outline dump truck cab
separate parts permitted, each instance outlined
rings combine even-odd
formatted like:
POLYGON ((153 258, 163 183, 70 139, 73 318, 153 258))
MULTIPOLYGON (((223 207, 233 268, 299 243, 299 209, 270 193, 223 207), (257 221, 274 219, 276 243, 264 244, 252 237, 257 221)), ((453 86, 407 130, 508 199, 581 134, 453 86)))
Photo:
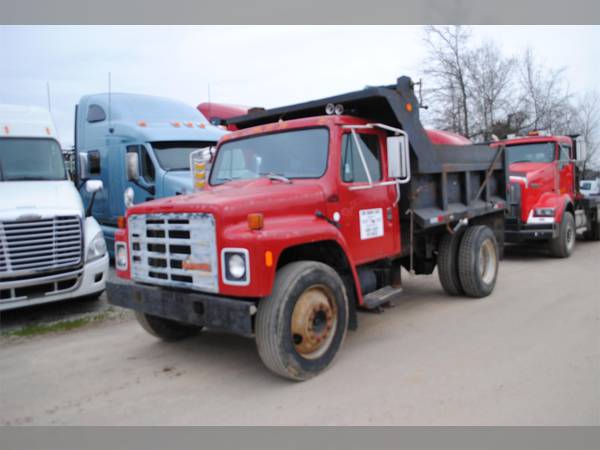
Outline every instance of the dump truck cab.
POLYGON ((108 291, 111 303, 136 310, 139 323, 152 334, 163 339, 179 339, 205 326, 255 338, 262 361, 275 373, 296 380, 305 380, 327 369, 341 345, 347 329, 357 328, 357 309, 379 309, 402 293, 401 267, 417 274, 432 273, 437 264, 443 288, 450 294, 481 298, 491 294, 496 282, 504 224, 507 178, 502 152, 490 152, 488 146, 475 146, 453 136, 436 133, 436 145, 421 125, 411 79, 402 76, 395 85, 379 87, 291 106, 254 112, 227 120, 228 129, 236 130, 220 139, 205 187, 201 192, 138 204, 128 209, 125 227, 116 233, 116 268, 118 276, 135 281, 134 285, 113 283, 108 291))
POLYGON ((585 147, 583 141, 575 136, 556 136, 543 132, 532 132, 528 136, 511 138, 500 142, 506 149, 509 164, 511 188, 510 205, 506 223, 506 241, 518 243, 529 240, 547 241, 553 256, 566 257, 570 255, 574 247, 577 232, 593 232, 596 226, 597 216, 594 201, 586 201, 579 190, 579 165, 585 158, 585 147))

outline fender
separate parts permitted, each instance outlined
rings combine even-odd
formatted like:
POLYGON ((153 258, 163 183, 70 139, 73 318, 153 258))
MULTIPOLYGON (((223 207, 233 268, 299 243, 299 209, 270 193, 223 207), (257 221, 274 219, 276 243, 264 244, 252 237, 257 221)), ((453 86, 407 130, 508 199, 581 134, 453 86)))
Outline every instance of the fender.
POLYGON ((311 244, 324 241, 335 242, 342 250, 350 267, 359 305, 363 301, 354 262, 345 239, 339 229, 330 223, 313 215, 304 214, 273 218, 265 218, 263 229, 258 231, 249 230, 246 223, 228 227, 223 233, 221 242, 218 243, 219 248, 228 247, 238 247, 247 248, 251 255, 251 270, 253 274, 252 293, 248 293, 250 286, 246 286, 243 291, 233 286, 222 286, 220 292, 227 295, 236 295, 264 297, 271 294, 277 268, 281 255, 285 250, 305 244, 311 244), (267 267, 265 255, 268 250, 272 255, 272 264, 267 267))
POLYGON ((571 197, 567 194, 557 194, 553 192, 547 192, 542 194, 538 201, 531 210, 531 215, 536 208, 555 208, 554 221, 556 223, 561 223, 565 211, 574 209, 571 197))

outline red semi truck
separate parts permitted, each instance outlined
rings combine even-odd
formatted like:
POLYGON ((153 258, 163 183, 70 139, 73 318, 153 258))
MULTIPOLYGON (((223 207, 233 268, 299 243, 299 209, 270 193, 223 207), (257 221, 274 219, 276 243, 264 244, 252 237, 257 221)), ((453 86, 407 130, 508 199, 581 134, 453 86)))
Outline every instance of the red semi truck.
POLYGON ((237 129, 219 141, 205 191, 131 206, 116 237, 116 268, 118 276, 134 283, 108 283, 109 302, 135 310, 140 324, 150 333, 164 340, 182 339, 205 327, 256 338, 258 353, 267 367, 283 377, 300 381, 311 377, 328 368, 343 343, 347 329, 357 328, 357 309, 377 309, 401 293, 401 266, 416 274, 431 274, 437 265, 441 284, 449 294, 480 298, 489 295, 495 287, 503 237, 508 175, 502 152, 448 137, 453 145, 446 144, 444 134, 435 134, 436 144, 421 126, 412 80, 401 76, 395 85, 378 87, 290 106, 254 112, 227 120, 228 129, 237 129))
POLYGON ((510 182, 509 209, 506 221, 505 241, 516 243, 533 240, 546 241, 553 256, 562 258, 570 256, 575 245, 577 233, 582 233, 587 239, 600 240, 600 198, 586 198, 579 192, 580 164, 585 158, 585 149, 584 142, 575 136, 556 136, 541 132, 532 132, 527 136, 514 138, 499 142, 496 146, 505 146, 508 158, 510 174, 510 182))

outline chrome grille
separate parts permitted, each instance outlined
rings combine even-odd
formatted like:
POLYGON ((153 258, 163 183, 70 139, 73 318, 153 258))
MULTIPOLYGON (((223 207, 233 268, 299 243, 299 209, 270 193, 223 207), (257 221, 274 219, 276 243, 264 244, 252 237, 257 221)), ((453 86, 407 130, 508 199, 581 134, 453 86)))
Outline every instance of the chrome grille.
POLYGON ((153 284, 188 288, 203 291, 214 292, 218 291, 218 276, 214 217, 210 214, 198 213, 182 214, 133 215, 129 217, 128 225, 130 252, 131 275, 133 280, 153 284))
POLYGON ((82 259, 82 227, 80 218, 76 216, 60 216, 51 218, 36 219, 0 222, 0 276, 11 277, 24 274, 42 272, 79 265, 82 259))

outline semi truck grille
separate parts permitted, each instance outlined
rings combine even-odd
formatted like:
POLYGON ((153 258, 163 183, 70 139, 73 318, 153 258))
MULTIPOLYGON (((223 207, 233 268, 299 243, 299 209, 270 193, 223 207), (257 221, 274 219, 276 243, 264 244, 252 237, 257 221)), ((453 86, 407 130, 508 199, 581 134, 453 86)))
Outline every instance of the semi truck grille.
POLYGON ((79 216, 59 216, 53 218, 22 221, 10 221, 0 222, 0 277, 4 278, 9 277, 11 278, 29 274, 76 266, 82 262, 82 225, 79 216))
POLYGON ((215 225, 214 217, 209 214, 191 213, 185 214, 134 215, 129 217, 128 224, 130 252, 131 276, 133 280, 146 283, 186 288, 210 292, 218 292, 218 276, 215 225))

